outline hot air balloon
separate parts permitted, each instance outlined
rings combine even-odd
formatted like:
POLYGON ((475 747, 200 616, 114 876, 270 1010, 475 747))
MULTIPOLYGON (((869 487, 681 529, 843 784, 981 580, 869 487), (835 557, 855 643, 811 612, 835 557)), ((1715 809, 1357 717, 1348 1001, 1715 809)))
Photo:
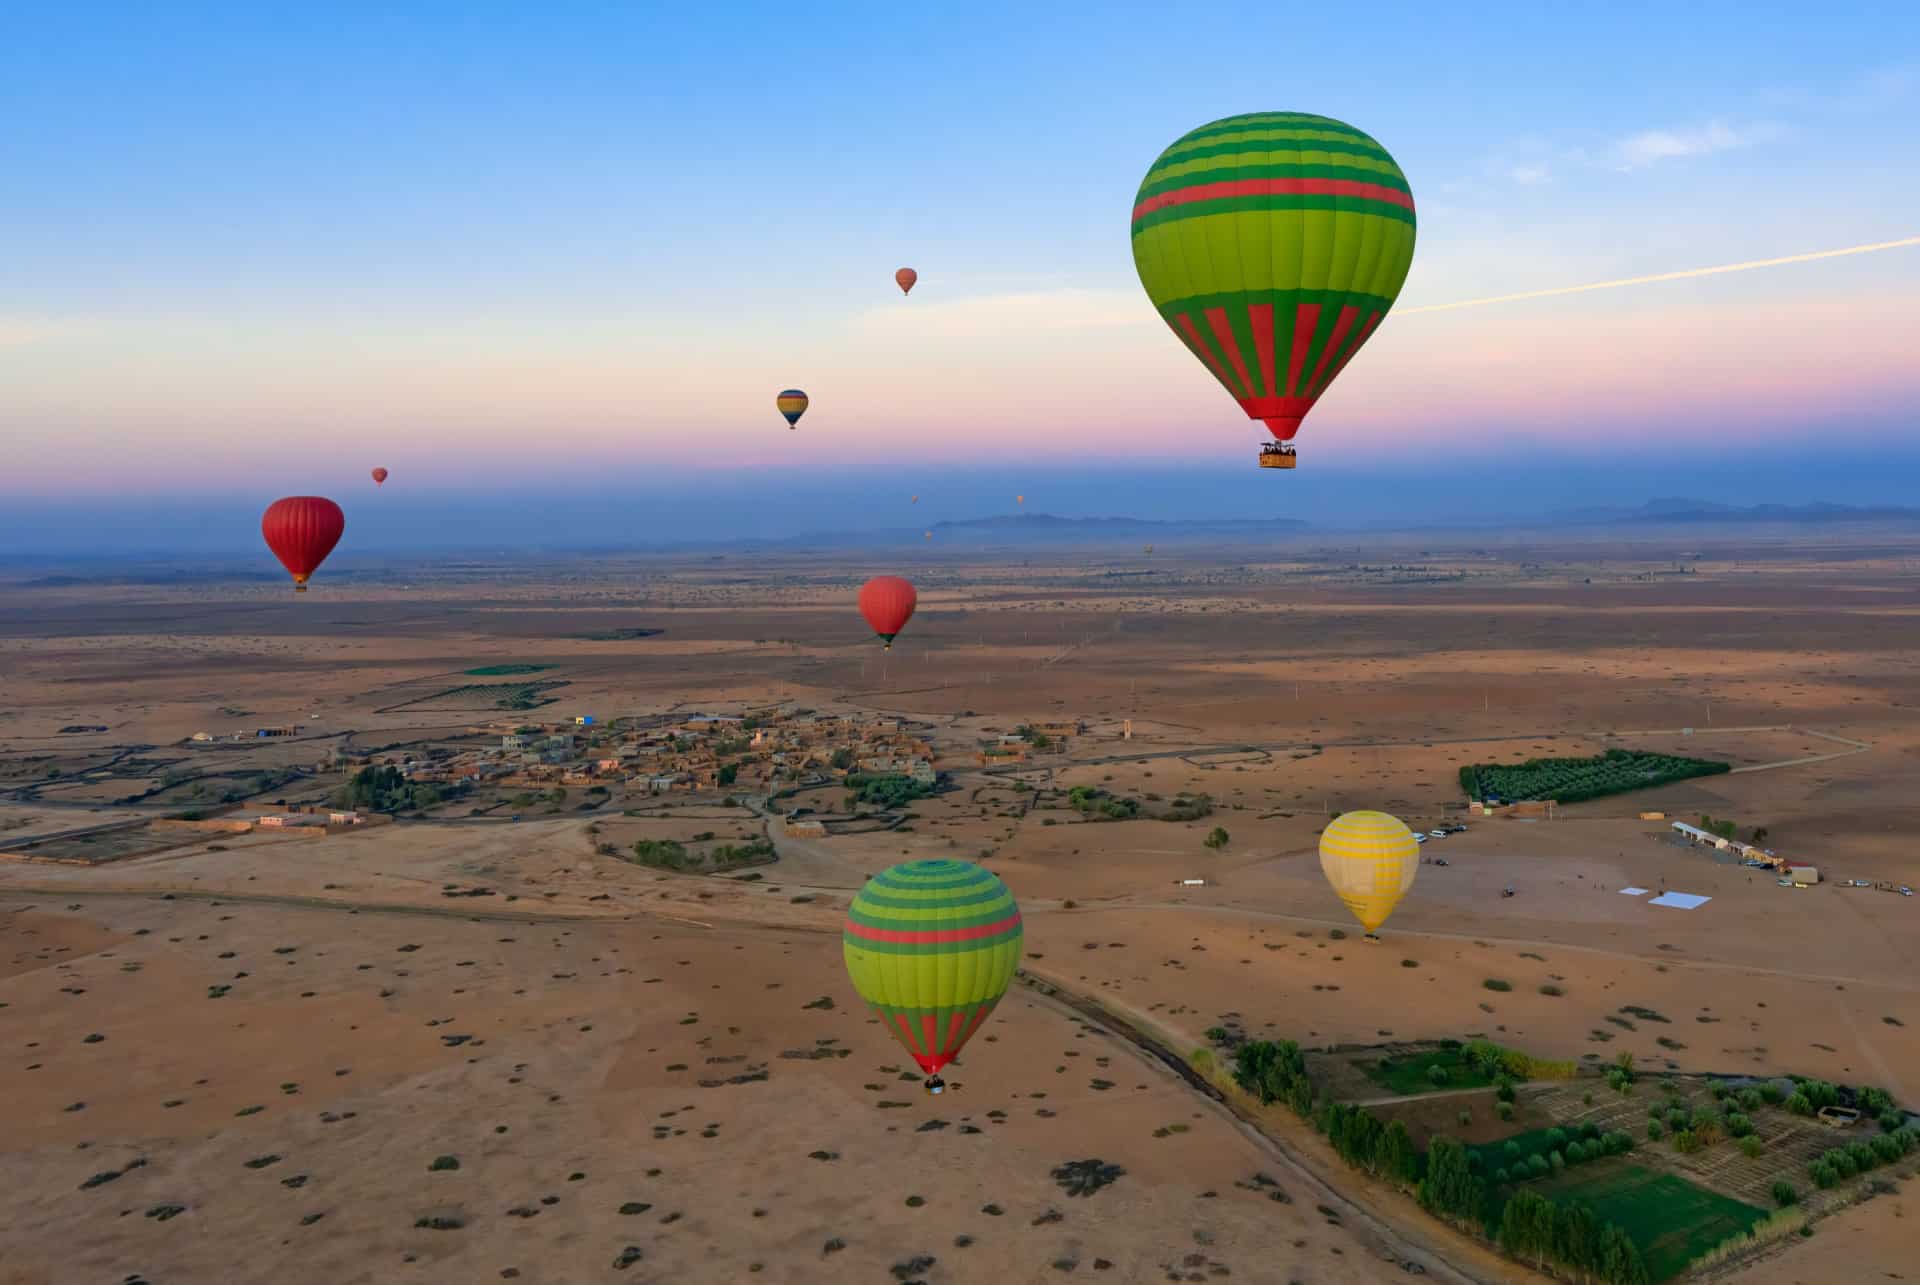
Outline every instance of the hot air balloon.
POLYGON ((1252 418, 1263 421, 1277 440, 1262 448, 1261 467, 1294 468, 1293 438, 1310 409, 1375 330, 1401 291, 1415 248, 1415 210, 1407 179, 1385 149, 1363 131, 1315 114, 1268 112, 1223 118, 1189 132, 1165 150, 1143 179, 1132 213, 1132 243, 1139 279, 1164 320, 1252 418))
POLYGON ((930 541, 932 537, 932 533, 929 529, 928 531, 924 532, 924 538, 929 541, 930 541))
POLYGON ((371 476, 377 486, 383 485, 389 475, 389 471, 384 467, 376 467, 371 470, 371 476))
POLYGON ((1016 495, 1016 503, 1022 505, 1024 504, 1024 495, 1016 495))
POLYGON ((1407 824, 1384 812, 1366 810, 1343 813, 1324 829, 1319 844, 1321 867, 1330 885, 1370 935, 1384 923, 1413 884, 1419 862, 1419 846, 1407 824))
POLYGON ((919 498, 917 494, 911 497, 912 503, 917 504, 919 498))
POLYGON ((894 278, 904 294, 910 294, 911 290, 917 281, 917 272, 911 267, 902 267, 896 271, 894 278))
POLYGON ((293 577, 297 592, 306 592, 306 582, 336 545, 344 530, 344 515, 337 504, 323 497, 296 496, 278 499, 262 514, 262 533, 267 545, 293 577))
POLYGON ((880 636, 886 649, 890 649, 893 639, 912 616, 917 602, 917 592, 910 582, 897 576, 877 576, 863 584, 858 595, 858 608, 875 633, 880 636))
POLYGON ((786 389, 777 394, 776 401, 777 409, 786 419, 791 429, 796 428, 798 421, 808 408, 809 400, 806 392, 796 389, 786 389))
POLYGON ((849 976, 861 998, 927 1074, 929 1092, 945 1088, 937 1073, 956 1057, 1006 992, 1022 954, 1023 925, 1018 905, 1000 878, 980 866, 954 859, 930 859, 898 864, 869 879, 850 904, 843 930, 843 954, 849 976))

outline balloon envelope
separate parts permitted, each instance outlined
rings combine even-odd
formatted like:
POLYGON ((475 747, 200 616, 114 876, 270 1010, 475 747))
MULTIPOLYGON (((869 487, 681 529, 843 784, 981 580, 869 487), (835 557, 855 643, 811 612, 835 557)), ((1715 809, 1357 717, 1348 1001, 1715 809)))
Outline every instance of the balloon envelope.
POLYGON ((389 475, 389 471, 384 467, 374 467, 371 472, 371 476, 377 485, 382 485, 389 475))
POLYGON ((1320 838, 1319 851, 1322 870, 1330 885, 1367 932, 1374 932, 1390 915, 1414 882, 1419 860, 1419 845, 1405 823, 1384 812, 1366 810, 1343 813, 1326 827, 1320 838))
POLYGON ((808 396, 804 391, 796 389, 786 389, 777 394, 776 407, 789 424, 790 428, 797 426, 797 422, 805 412, 809 404, 808 396))
POLYGON ((858 608, 868 623, 888 647, 913 614, 917 603, 917 593, 910 581, 894 576, 879 576, 871 579, 863 585, 858 594, 858 608))
POLYGON ((292 576, 298 589, 303 592, 307 581, 336 545, 344 530, 344 514, 337 504, 323 497, 295 496, 276 500, 262 515, 262 533, 267 545, 292 576))
POLYGON ((1170 146, 1150 168, 1138 191, 1132 213, 1132 245, 1138 275, 1156 309, 1181 341, 1201 360, 1251 418, 1262 420, 1278 440, 1290 440, 1318 399, 1377 327, 1398 296, 1410 267, 1415 241, 1414 203, 1406 177, 1384 148, 1360 130, 1330 118, 1300 113, 1254 113, 1217 120, 1189 132, 1170 146))
POLYGON ((848 974, 859 996, 928 1075, 934 1074, 955 1057, 1005 994, 1022 955, 1023 925, 1018 905, 1002 881, 980 866, 953 859, 931 859, 898 864, 869 879, 850 904, 843 930, 843 953, 848 974))
POLYGON ((905 294, 909 293, 917 281, 917 273, 913 268, 904 267, 897 270, 895 274, 895 280, 905 294))

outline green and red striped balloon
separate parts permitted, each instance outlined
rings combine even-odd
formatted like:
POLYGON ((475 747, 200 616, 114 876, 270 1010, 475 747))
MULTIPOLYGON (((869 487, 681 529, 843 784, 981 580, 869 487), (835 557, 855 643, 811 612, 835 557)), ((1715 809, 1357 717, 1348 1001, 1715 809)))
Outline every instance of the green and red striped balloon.
POLYGON ((959 860, 935 859, 901 863, 869 879, 851 903, 843 929, 843 952, 848 974, 861 998, 929 1076, 956 1057, 1004 995, 1021 958, 1023 931, 1020 909, 1002 881, 984 868, 959 860))
POLYGON ((1387 151, 1362 131, 1331 118, 1299 113, 1252 113, 1218 120, 1187 133, 1163 152, 1144 178, 1132 212, 1132 244, 1138 274, 1151 300, 1178 337, 1206 365, 1251 418, 1262 420, 1278 440, 1290 440, 1313 405, 1379 325, 1399 294, 1411 264, 1416 232, 1414 204, 1407 179, 1387 151))

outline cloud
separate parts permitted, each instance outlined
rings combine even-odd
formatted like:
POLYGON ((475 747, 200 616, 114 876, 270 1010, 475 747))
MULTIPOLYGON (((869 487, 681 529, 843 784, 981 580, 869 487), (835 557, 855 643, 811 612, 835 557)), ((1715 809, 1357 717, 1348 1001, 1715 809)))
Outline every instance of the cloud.
POLYGON ((862 332, 920 339, 993 337, 1050 332, 1154 327, 1159 319, 1143 293, 1137 290, 1063 289, 990 295, 937 302, 915 300, 867 310, 854 318, 854 327, 862 332))
POLYGON ((1778 139, 1782 132, 1777 126, 1763 123, 1737 128, 1715 120, 1703 126, 1690 129, 1659 129, 1642 131, 1617 141, 1606 150, 1606 157, 1612 168, 1627 171, 1646 167, 1665 160, 1709 155, 1778 139))
POLYGON ((1524 164, 1511 167, 1506 174, 1514 183, 1525 186, 1537 186, 1551 181, 1551 173, 1547 166, 1538 164, 1524 164))

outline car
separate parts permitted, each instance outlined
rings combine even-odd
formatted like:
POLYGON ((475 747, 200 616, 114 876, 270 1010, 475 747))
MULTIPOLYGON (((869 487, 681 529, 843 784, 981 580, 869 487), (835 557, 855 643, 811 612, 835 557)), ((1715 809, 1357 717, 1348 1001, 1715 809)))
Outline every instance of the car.
POLYGON ((1902 885, 1897 888, 1897 892, 1901 895, 1910 897, 1914 895, 1913 891, 1909 886, 1902 885))
POLYGON ((1416 843, 1423 844, 1427 841, 1428 836, 1423 833, 1415 833, 1414 836, 1416 843))
POLYGON ((1428 837, 1438 839, 1446 837, 1449 831, 1437 829, 1432 831, 1428 832, 1428 837))

